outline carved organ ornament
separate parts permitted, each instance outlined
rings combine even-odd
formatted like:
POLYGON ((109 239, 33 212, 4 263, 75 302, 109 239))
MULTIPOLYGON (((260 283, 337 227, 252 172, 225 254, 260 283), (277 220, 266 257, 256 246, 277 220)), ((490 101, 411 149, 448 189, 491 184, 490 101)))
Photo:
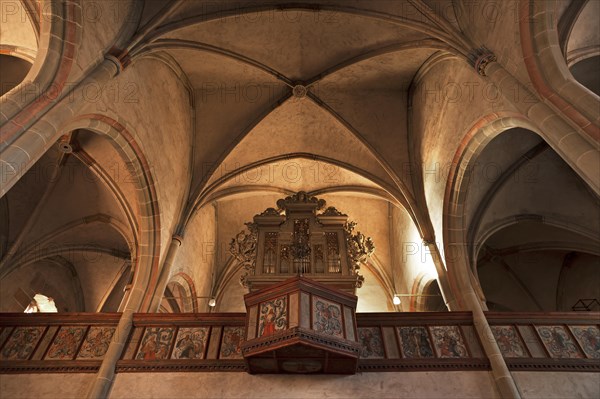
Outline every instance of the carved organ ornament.
POLYGON ((277 201, 277 208, 269 208, 254 217, 253 222, 245 223, 246 228, 230 241, 230 251, 238 263, 244 266, 245 271, 240 282, 252 292, 296 276, 304 276, 349 293, 355 293, 356 288, 361 287, 364 279, 359 273, 360 263, 365 261, 374 251, 374 244, 370 238, 355 230, 356 223, 348 220, 347 216, 333 207, 326 207, 325 201, 301 191, 296 194, 277 201))

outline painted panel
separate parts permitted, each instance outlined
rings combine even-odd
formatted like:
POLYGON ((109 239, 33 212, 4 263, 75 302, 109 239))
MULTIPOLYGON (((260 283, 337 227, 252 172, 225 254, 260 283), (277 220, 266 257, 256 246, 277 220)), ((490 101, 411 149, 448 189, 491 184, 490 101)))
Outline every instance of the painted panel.
POLYGON ((477 333, 475 330, 474 326, 470 325, 461 325, 460 327, 463 333, 463 336, 466 342, 466 344, 469 349, 472 358, 484 358, 486 357, 480 344, 477 333))
POLYGON ((439 358, 467 358, 469 355, 458 326, 431 326, 430 328, 435 349, 439 358))
POLYGON ((517 328, 520 332, 526 346, 530 353, 533 358, 546 358, 547 356, 538 336, 533 329, 533 327, 526 325, 518 325, 517 328))
POLYGON ((341 311, 341 307, 340 305, 315 296, 313 299, 313 307, 312 311, 313 323, 313 330, 322 334, 343 338, 343 332, 341 311))
POLYGON ((76 353, 84 337, 86 331, 86 327, 62 326, 59 330, 45 357, 46 360, 72 360, 76 355, 76 353))
POLYGON ((300 328, 310 329, 310 298, 309 294, 303 292, 301 293, 300 314, 300 328))
POLYGON ((106 353, 116 329, 115 327, 92 326, 89 330, 77 357, 79 359, 102 359, 106 353))
POLYGON ((583 354, 582 354, 564 326, 535 326, 539 334, 544 345, 552 358, 583 358, 583 354))
POLYGON ((529 357, 515 327, 511 325, 494 325, 490 327, 503 356, 507 358, 522 358, 529 357))
POLYGON ((39 327, 16 327, 9 338, 0 354, 0 359, 5 360, 27 360, 35 348, 44 331, 44 327, 39 327))
POLYGON ((361 344, 361 348, 360 357, 364 359, 381 359, 385 357, 381 333, 378 327, 362 327, 358 329, 359 344, 361 344))
POLYGON ((353 309, 347 306, 344 306, 344 319, 346 335, 346 339, 353 341, 356 341, 354 330, 354 324, 353 309))
POLYGON ((238 327, 226 326, 224 328, 222 341, 221 345, 220 356, 218 356, 222 359, 242 359, 241 346, 243 341, 244 333, 244 327, 238 327))
POLYGON ((299 294, 297 293, 292 293, 294 294, 290 294, 289 298, 290 302, 289 307, 289 328, 297 327, 299 324, 299 294))
POLYGON ((11 327, 5 327, 1 329, 0 338, 0 348, 1 348, 3 344, 7 339, 11 332, 13 328, 11 327))
POLYGON ((396 359, 400 358, 396 337, 396 335, 394 327, 382 327, 382 331, 384 343, 387 353, 387 357, 391 359, 396 359))
POLYGON ((30 360, 42 360, 46 352, 53 340, 55 335, 59 329, 59 326, 49 326, 37 346, 34 353, 30 358, 30 360))
POLYGON ((208 347, 207 359, 216 359, 218 354, 219 346, 220 346, 221 332, 223 327, 219 326, 212 326, 210 336, 208 347))
POLYGON ((283 296, 272 300, 264 302, 262 302, 260 306, 259 327, 259 337, 271 335, 276 332, 287 328, 287 296, 283 296))
POLYGON ((434 356, 432 346, 427 329, 425 327, 417 326, 408 326, 404 327, 398 327, 402 353, 404 358, 433 358, 434 356))
POLYGON ((121 358, 128 360, 135 358, 135 352, 142 336, 144 328, 142 327, 134 327, 132 334, 131 332, 131 337, 128 342, 126 347, 125 352, 121 358))
POLYGON ((599 359, 600 357, 600 329, 596 326, 570 326, 571 330, 588 358, 599 359))
POLYGON ((256 338, 257 330, 257 311, 258 307, 256 305, 249 307, 248 314, 248 326, 247 337, 246 339, 248 340, 256 338))
POLYGON ((206 345, 208 338, 208 327, 181 327, 178 332, 174 349, 171 358, 174 359, 203 359, 206 345))
POLYGON ((172 327, 147 327, 145 330, 144 335, 137 353, 136 359, 141 360, 160 360, 168 358, 170 349, 173 342, 175 329, 172 327))

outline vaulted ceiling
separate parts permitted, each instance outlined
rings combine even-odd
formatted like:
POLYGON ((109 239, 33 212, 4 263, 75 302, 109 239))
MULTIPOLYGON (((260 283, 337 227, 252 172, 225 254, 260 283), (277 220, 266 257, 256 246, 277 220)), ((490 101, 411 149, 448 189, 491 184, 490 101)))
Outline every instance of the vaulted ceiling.
MULTIPOLYGON (((415 276, 407 277, 398 272, 401 255, 393 248, 407 242, 420 244, 432 213, 442 209, 427 209, 420 163, 454 151, 435 142, 455 126, 437 126, 425 140, 414 133, 412 103, 416 83, 442 60, 453 61, 478 78, 466 61, 466 54, 483 43, 516 65, 507 65, 521 83, 529 83, 512 15, 500 14, 494 26, 481 19, 469 21, 470 1, 358 1, 348 0, 268 2, 157 0, 144 2, 139 23, 131 40, 117 39, 124 48, 126 70, 120 75, 122 87, 133 87, 138 103, 113 106, 124 120, 151 119, 151 113, 171 113, 171 121, 135 136, 148 155, 156 146, 158 154, 153 160, 161 205, 163 248, 173 234, 188 234, 187 248, 180 253, 175 273, 188 271, 200 295, 214 293, 215 286, 239 299, 242 291, 237 286, 225 244, 253 215, 274 204, 275 200, 300 190, 323 197, 363 225, 378 247, 362 296, 370 301, 365 310, 393 309, 380 287, 390 290, 403 277, 402 290, 409 291, 415 276), (177 79, 166 80, 158 66, 177 79), (180 129, 189 113, 189 131, 180 129)), ((135 257, 140 221, 135 212, 136 189, 128 165, 107 139, 82 129, 67 133, 0 202, 5 222, 1 226, 2 248, 16 253, 3 254, 3 265, 13 262, 13 269, 2 268, 2 276, 37 263, 62 268, 65 281, 75 272, 86 294, 69 304, 72 310, 116 309, 120 300, 108 297, 130 283, 122 265, 135 257), (39 241, 62 249, 41 260, 25 253, 39 241), (61 171, 55 179, 35 179, 53 168, 61 171), (95 262, 86 262, 92 253, 107 257, 95 262)), ((528 186, 519 185, 531 158, 544 159, 545 179, 539 192, 553 193, 558 179, 561 187, 576 190, 589 210, 598 203, 539 136, 523 129, 499 138, 481 157, 481 162, 493 163, 501 173, 492 179, 481 179, 471 185, 467 213, 474 262, 481 247, 501 250, 512 246, 501 240, 511 235, 491 235, 490 225, 516 209, 525 214, 538 197, 527 193, 528 186)), ((593 73, 600 34, 591 28, 599 2, 557 1, 561 46, 572 73, 591 90, 598 86, 598 75, 593 73)), ((0 45, 18 47, 9 57, 11 62, 34 62, 41 23, 34 18, 26 24, 3 24, 0 45)), ((560 213, 593 230, 583 216, 572 209, 560 213)), ((23 77, 24 67, 15 67, 7 81, 16 85, 23 77)), ((90 112, 115 111, 102 102, 86 104, 90 112)), ((550 213, 569 200, 557 195, 554 205, 541 209, 550 213)), ((101 39, 121 28, 111 25, 107 31, 97 28, 101 39)), ((82 46, 81 54, 93 53, 95 46, 82 46)), ((171 293, 191 293, 171 285, 171 293)), ((84 29, 84 38, 89 39, 95 30, 84 29)), ((426 121, 430 107, 419 110, 426 121)), ((223 310, 240 310, 239 302, 223 310)), ((496 272, 486 275, 492 282, 496 272)))

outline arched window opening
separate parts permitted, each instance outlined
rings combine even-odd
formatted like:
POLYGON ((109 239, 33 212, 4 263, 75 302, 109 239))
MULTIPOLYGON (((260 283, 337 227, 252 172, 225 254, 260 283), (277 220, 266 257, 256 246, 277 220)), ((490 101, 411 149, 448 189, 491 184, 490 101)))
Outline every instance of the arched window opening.
POLYGON ((24 311, 24 313, 57 313, 58 310, 53 298, 37 293, 39 294, 35 294, 32 300, 24 311))
POLYGON ((21 83, 28 73, 31 68, 32 64, 24 59, 4 54, 0 54, 0 64, 2 68, 2 74, 0 74, 0 97, 21 83))
POLYGON ((575 79, 584 86, 600 97, 600 77, 598 73, 600 69, 600 56, 592 56, 594 57, 587 58, 576 63, 570 67, 570 71, 575 79))

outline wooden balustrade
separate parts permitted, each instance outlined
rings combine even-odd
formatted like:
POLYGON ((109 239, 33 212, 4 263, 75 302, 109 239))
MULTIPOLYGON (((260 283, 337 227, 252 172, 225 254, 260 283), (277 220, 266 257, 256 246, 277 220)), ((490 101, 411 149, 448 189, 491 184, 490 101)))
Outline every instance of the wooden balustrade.
MULTIPOLYGON (((377 371, 489 369, 489 365, 469 312, 421 313, 360 313, 356 315, 358 339, 361 346, 358 370, 362 372, 377 371)), ((152 371, 247 371, 240 346, 245 338, 245 313, 213 314, 134 314, 133 326, 121 359, 117 363, 117 372, 152 371)), ((97 372, 115 331, 121 314, 0 314, 0 373, 68 372, 97 372)), ((495 339, 511 370, 541 370, 600 371, 600 312, 572 313, 497 313, 487 312, 487 316, 491 329, 488 339, 495 339)))

